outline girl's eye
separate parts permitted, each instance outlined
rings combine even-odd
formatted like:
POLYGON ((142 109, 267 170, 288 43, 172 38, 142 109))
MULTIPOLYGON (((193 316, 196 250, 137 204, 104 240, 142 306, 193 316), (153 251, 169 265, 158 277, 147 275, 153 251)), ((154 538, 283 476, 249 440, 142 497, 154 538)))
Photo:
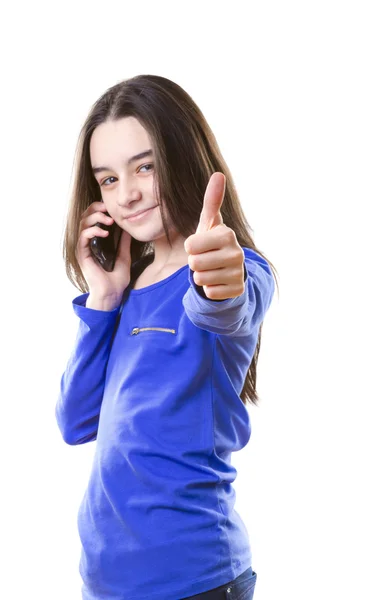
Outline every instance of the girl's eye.
POLYGON ((149 164, 144 165, 141 167, 140 167, 139 171, 143 168, 147 167, 151 167, 152 169, 153 165, 152 163, 147 163, 149 164))
POLYGON ((115 179, 114 177, 110 177, 108 178, 101 183, 102 186, 106 184, 107 181, 111 179, 115 179))

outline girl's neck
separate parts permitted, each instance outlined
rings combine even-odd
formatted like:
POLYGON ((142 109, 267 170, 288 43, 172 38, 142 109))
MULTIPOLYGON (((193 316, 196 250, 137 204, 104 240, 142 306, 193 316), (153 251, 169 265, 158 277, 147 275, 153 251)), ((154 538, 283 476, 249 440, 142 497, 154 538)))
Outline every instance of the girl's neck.
POLYGON ((150 271, 158 273, 167 267, 174 266, 178 268, 187 264, 188 264, 188 256, 184 247, 185 237, 178 235, 176 238, 172 239, 172 247, 170 247, 165 237, 165 243, 161 240, 153 241, 152 243, 154 251, 154 257, 150 265, 150 271))

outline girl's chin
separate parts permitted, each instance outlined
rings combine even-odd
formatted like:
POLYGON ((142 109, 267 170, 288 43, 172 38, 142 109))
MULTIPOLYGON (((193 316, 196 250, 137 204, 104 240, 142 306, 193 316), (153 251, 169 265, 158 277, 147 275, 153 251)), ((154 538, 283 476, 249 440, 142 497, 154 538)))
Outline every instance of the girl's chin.
POLYGON ((133 238, 138 241, 147 243, 148 242, 153 242, 157 240, 162 238, 166 238, 166 235, 164 230, 161 231, 163 232, 157 232, 150 230, 152 231, 145 231, 147 232, 141 231, 142 232, 134 231, 129 231, 129 232, 132 237, 133 238))

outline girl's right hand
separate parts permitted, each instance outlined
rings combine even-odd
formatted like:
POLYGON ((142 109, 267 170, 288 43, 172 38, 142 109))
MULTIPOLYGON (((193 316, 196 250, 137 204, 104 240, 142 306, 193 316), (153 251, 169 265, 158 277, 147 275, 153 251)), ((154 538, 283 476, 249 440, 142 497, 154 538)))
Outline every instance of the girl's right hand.
POLYGON ((113 225, 113 219, 104 213, 107 209, 103 202, 94 201, 82 215, 79 230, 79 237, 76 252, 76 257, 89 288, 90 297, 100 300, 110 300, 112 304, 119 304, 123 295, 124 291, 130 282, 131 256, 130 252, 131 240, 131 236, 127 231, 123 230, 120 240, 113 272, 107 272, 103 268, 95 259, 90 248, 90 241, 94 236, 105 237, 112 234, 95 224, 98 222, 108 225, 113 225))

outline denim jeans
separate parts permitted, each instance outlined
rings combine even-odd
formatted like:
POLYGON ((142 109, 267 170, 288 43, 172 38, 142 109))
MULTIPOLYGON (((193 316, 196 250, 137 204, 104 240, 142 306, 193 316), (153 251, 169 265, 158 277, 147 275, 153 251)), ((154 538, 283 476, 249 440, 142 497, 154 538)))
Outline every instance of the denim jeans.
POLYGON ((187 597, 182 600, 252 600, 253 598, 257 577, 257 573, 253 571, 252 567, 249 568, 233 580, 216 588, 193 596, 187 597))

